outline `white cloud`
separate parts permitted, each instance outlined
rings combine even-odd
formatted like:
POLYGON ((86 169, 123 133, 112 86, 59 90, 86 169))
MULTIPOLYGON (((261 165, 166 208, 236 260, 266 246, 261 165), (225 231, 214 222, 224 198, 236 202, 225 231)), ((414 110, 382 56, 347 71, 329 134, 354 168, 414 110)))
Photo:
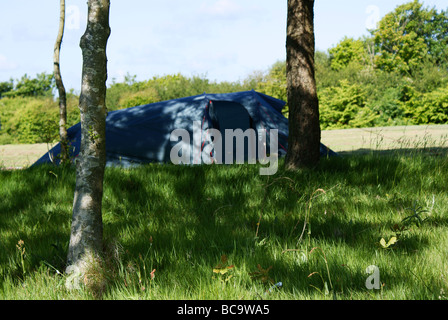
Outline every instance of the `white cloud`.
POLYGON ((216 18, 233 19, 237 18, 237 15, 241 13, 242 9, 241 6, 237 5, 234 1, 230 0, 220 0, 216 1, 210 5, 210 1, 203 2, 200 8, 200 12, 205 14, 216 18))
POLYGON ((5 56, 0 54, 0 71, 6 71, 13 70, 17 68, 17 64, 15 62, 11 61, 6 57, 5 56))
POLYGON ((31 41, 43 43, 44 42, 54 41, 53 37, 53 33, 47 32, 42 28, 37 28, 31 25, 21 24, 14 24, 11 28, 11 36, 14 42, 31 42, 31 41))

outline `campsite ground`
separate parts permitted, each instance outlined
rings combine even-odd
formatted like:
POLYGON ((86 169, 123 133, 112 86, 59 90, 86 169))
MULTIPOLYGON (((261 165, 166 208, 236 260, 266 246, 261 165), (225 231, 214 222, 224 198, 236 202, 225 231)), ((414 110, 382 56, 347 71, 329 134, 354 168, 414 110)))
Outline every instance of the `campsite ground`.
MULTIPOLYGON (((105 249, 102 268, 94 268, 80 280, 80 290, 68 290, 66 285, 72 278, 64 273, 71 222, 75 173, 72 167, 39 167, 28 170, 0 170, 0 299, 42 299, 57 300, 88 299, 127 300, 131 299, 166 300, 305 300, 319 299, 358 300, 431 300, 448 299, 448 220, 446 182, 448 167, 446 152, 448 126, 437 126, 358 129, 327 131, 322 132, 322 141, 336 152, 353 155, 322 160, 316 170, 280 171, 275 177, 259 175, 259 165, 219 166, 202 166, 148 165, 127 170, 112 168, 106 170, 103 200, 103 216, 105 249)), ((47 145, 29 146, 0 146, 3 166, 26 166, 46 151, 47 145)))
MULTIPOLYGON (((328 130, 322 131, 322 143, 331 149, 337 152, 348 153, 364 153, 370 150, 380 151, 413 148, 423 148, 446 147, 448 144, 448 125, 426 125, 422 126, 407 126, 364 128, 332 130, 328 130)), ((42 155, 53 146, 45 144, 22 144, 20 145, 0 145, 0 167, 13 168, 20 168, 28 166, 38 159, 42 155)))

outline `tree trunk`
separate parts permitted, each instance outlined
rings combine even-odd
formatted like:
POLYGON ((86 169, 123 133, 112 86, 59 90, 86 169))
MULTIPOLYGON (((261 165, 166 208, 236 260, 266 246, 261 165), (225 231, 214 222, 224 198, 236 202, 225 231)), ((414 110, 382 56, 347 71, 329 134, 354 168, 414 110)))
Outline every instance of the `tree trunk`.
POLYGON ((65 21, 65 0, 60 0, 60 20, 58 33, 56 41, 54 48, 54 76, 59 95, 59 131, 61 150, 61 163, 65 164, 69 161, 68 146, 67 147, 68 141, 66 125, 67 112, 66 101, 66 93, 64 85, 62 79, 60 69, 60 52, 63 35, 64 31, 65 21))
POLYGON ((109 21, 109 10, 110 4, 109 0, 88 0, 88 17, 87 28, 80 41, 83 57, 82 84, 79 106, 81 114, 81 149, 76 162, 76 183, 74 197, 71 233, 68 254, 68 266, 76 266, 82 275, 84 263, 93 257, 95 258, 102 253, 102 210, 103 180, 106 160, 105 137, 105 121, 107 112, 105 103, 106 93, 107 66, 106 47, 110 32, 109 21))
POLYGON ((314 166, 319 162, 320 156, 320 131, 318 102, 315 77, 314 62, 315 47, 314 34, 314 0, 288 0, 287 31, 287 39, 286 43, 287 57, 287 92, 289 111, 289 130, 288 149, 285 161, 285 167, 292 170, 305 167, 309 168, 314 166))

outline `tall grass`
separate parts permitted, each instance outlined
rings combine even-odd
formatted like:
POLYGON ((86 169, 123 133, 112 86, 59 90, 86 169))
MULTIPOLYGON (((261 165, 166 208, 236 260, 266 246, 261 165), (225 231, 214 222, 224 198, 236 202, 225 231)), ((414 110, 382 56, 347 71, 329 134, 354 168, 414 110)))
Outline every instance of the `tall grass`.
POLYGON ((78 290, 67 290, 64 269, 69 237, 75 177, 74 170, 46 166, 20 171, 0 171, 0 299, 329 299, 446 299, 448 292, 448 227, 446 182, 448 175, 448 160, 445 153, 434 155, 416 152, 410 154, 401 152, 390 155, 365 154, 323 159, 316 169, 288 172, 281 170, 273 177, 260 176, 256 165, 213 166, 179 166, 154 164, 131 169, 107 168, 104 184, 103 213, 105 248, 101 267, 88 274, 78 290), (427 219, 419 225, 409 223, 394 245, 384 249, 379 243, 381 238, 388 239, 396 235, 416 203, 427 211, 420 213, 427 219), (366 267, 374 265, 380 269, 381 289, 366 289, 366 267), (231 268, 223 267, 222 275, 212 271, 221 265, 223 255, 231 268), (89 280, 103 285, 97 287, 89 286, 89 280))

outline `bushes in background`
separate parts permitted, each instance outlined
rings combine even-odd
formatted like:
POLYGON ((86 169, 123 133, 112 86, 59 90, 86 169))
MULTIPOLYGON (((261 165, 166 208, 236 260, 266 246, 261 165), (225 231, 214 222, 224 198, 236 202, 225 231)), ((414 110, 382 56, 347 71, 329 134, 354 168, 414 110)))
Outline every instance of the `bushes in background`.
MULTIPOLYGON (((438 12, 434 9, 424 7, 418 0, 414 0, 397 8, 383 17, 376 30, 371 30, 371 35, 356 39, 345 37, 327 52, 317 51, 315 55, 315 74, 320 107, 321 129, 329 129, 410 124, 439 124, 448 123, 448 35, 446 28, 448 21, 448 11, 438 12)), ((136 81, 136 77, 128 74, 121 83, 113 82, 107 90, 106 103, 109 111, 205 93, 223 93, 249 90, 253 89, 287 102, 286 65, 285 61, 277 61, 266 72, 256 71, 243 80, 234 82, 213 82, 202 76, 186 77, 180 74, 156 76, 148 80, 136 81)), ((0 83, 0 144, 45 142, 58 139, 58 105, 52 94, 55 85, 52 76, 41 72, 34 79, 25 75, 19 80, 0 83)), ((70 93, 68 105, 68 126, 79 122, 78 97, 70 93)), ((282 113, 288 117, 287 104, 282 113)))
MULTIPOLYGON (((59 107, 58 102, 51 97, 17 97, 13 98, 4 98, 0 100, 0 117, 2 126, 0 132, 0 144, 33 143, 40 143, 53 142, 58 140, 59 107)), ((79 122, 78 97, 70 95, 67 100, 68 110, 67 122, 69 127, 79 122)))

